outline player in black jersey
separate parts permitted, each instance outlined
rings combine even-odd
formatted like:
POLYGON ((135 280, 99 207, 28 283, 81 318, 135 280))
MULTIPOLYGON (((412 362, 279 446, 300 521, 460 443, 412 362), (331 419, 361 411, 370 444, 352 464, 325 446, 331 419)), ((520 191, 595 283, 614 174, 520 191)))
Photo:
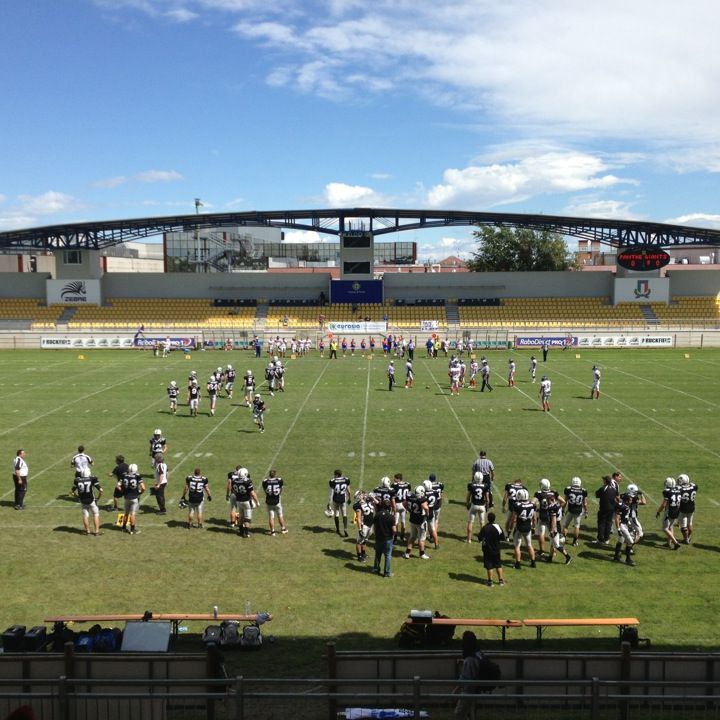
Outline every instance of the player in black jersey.
POLYGON ((284 486, 283 479, 277 476, 277 472, 274 468, 269 471, 268 477, 263 480, 262 487, 266 497, 266 505, 268 516, 270 534, 275 536, 275 517, 279 522, 282 534, 286 534, 288 530, 285 523, 281 496, 284 486))
POLYGON ((466 543, 472 543, 472 531, 475 518, 478 516, 481 530, 484 527, 487 504, 487 496, 486 487, 483 482, 483 473, 479 471, 474 473, 473 481, 467 485, 466 504, 468 511, 466 543))
POLYGON ((330 494, 329 503, 331 515, 334 519, 337 534, 340 534, 339 518, 342 514, 344 536, 348 537, 347 503, 349 503, 351 498, 350 480, 342 474, 341 469, 335 469, 333 478, 329 482, 330 494))
POLYGON ((632 557, 635 541, 632 503, 634 498, 631 493, 626 492, 622 494, 621 501, 616 510, 615 523, 618 533, 618 539, 615 546, 614 561, 621 562, 621 550, 623 542, 625 543, 625 561, 627 565, 634 566, 635 562, 632 557))
POLYGON ((229 498, 236 509, 236 520, 239 526, 239 536, 249 538, 249 531, 252 518, 252 511, 259 503, 254 487, 247 468, 241 467, 237 467, 235 471, 228 476, 228 487, 230 491, 229 498))
POLYGON ((253 417, 253 421, 258 427, 261 433, 265 433, 264 414, 267 408, 260 394, 255 394, 252 405, 253 417))
POLYGON ((357 490, 354 497, 355 501, 353 504, 354 521, 358 529, 358 533, 356 541, 356 550, 358 562, 367 562, 366 543, 373 529, 373 524, 375 512, 375 506, 373 498, 363 490, 357 490))
POLYGON ((209 398, 210 410, 210 415, 214 417, 216 408, 218 391, 220 386, 220 384, 217 378, 217 374, 212 374, 209 379, 206 386, 209 398))
POLYGON ((515 560, 514 569, 521 569, 520 558, 521 560, 521 545, 525 543, 530 560, 530 566, 534 568, 536 565, 535 553, 532 542, 532 534, 534 529, 536 512, 535 506, 529 499, 528 489, 522 488, 516 494, 514 502, 514 507, 512 523, 515 560))
POLYGON ((139 504, 140 495, 145 491, 145 486, 136 464, 130 464, 127 472, 125 472, 118 483, 118 488, 122 491, 122 495, 124 499, 124 511, 122 523, 122 529, 131 534, 136 534, 140 532, 136 528, 136 517, 139 504))
POLYGON ((179 389, 177 385, 176 381, 172 380, 169 385, 167 389, 167 393, 170 403, 170 410, 172 414, 176 414, 177 410, 177 401, 179 393, 179 389))
POLYGON ((680 486, 681 497, 680 504, 680 525, 683 537, 684 544, 690 544, 693 532, 693 521, 696 504, 696 498, 698 490, 698 485, 692 482, 687 474, 682 474, 676 479, 680 486))
POLYGON ((427 521, 430 514, 430 510, 425 497, 426 493, 423 485, 420 485, 415 488, 414 494, 409 495, 405 502, 410 522, 410 534, 408 538, 405 552, 402 556, 406 559, 410 559, 413 546, 417 540, 419 551, 419 558, 426 560, 431 558, 425 553, 425 543, 427 536, 427 521))
POLYGON ((546 477, 540 480, 540 489, 533 495, 538 514, 537 532, 539 552, 540 555, 545 555, 545 536, 550 535, 551 527, 551 518, 548 509, 552 502, 557 501, 561 507, 565 505, 565 498, 559 498, 558 493, 551 488, 551 483, 546 477))
POLYGON ((243 379, 243 383, 245 404, 248 408, 251 406, 254 394, 256 384, 254 376, 251 370, 248 369, 243 379))
POLYGON ((152 436, 149 441, 150 452, 149 453, 152 460, 152 467, 155 468, 155 458, 158 453, 164 454, 167 449, 167 442, 160 428, 156 428, 152 436))
POLYGON ((381 480, 380 484, 373 490, 372 495, 375 499, 375 504, 382 507, 387 499, 387 505, 391 510, 394 513, 396 509, 395 498, 395 491, 393 488, 389 477, 385 476, 381 480))
POLYGON ((502 503, 502 508, 503 512, 507 512, 505 523, 505 533, 508 538, 511 536, 517 497, 518 493, 524 489, 527 493, 527 489, 520 479, 505 485, 502 503))
POLYGON ((563 535, 560 531, 560 519, 563 511, 563 507, 561 503, 563 499, 556 495, 549 500, 547 507, 547 511, 549 519, 550 552, 547 558, 547 562, 552 562, 556 552, 560 553, 564 556, 566 565, 570 563, 572 559, 565 547, 565 539, 563 535))
POLYGON ((97 502, 103 491, 100 485, 97 477, 92 476, 88 465, 82 471, 80 476, 76 476, 72 487, 69 493, 80 500, 82 512, 82 521, 85 535, 89 534, 89 516, 92 512, 93 517, 94 529, 93 535, 97 536, 101 534, 100 529, 99 510, 97 502))
POLYGON ((587 494, 587 490, 583 488, 581 478, 576 476, 571 479, 571 484, 564 489, 564 495, 566 502, 564 509, 564 515, 562 519, 562 534, 567 537, 568 528, 572 525, 573 531, 573 536, 572 545, 575 546, 579 543, 579 533, 582 519, 588 517, 587 494))
POLYGON ((208 501, 212 500, 210 491, 208 478, 202 475, 200 468, 196 468, 193 475, 187 476, 185 480, 185 487, 182 494, 182 502, 187 500, 188 506, 188 529, 193 528, 193 520, 195 519, 198 528, 203 528, 203 518, 204 500, 206 496, 208 501))
POLYGON ((665 481, 663 492, 662 491, 663 500, 656 513, 656 519, 663 513, 662 527, 667 539, 668 546, 675 550, 679 549, 680 544, 675 537, 673 529, 679 518, 682 493, 674 478, 668 477, 665 481))
POLYGON ((108 508, 108 510, 117 512, 119 510, 118 503, 119 498, 123 497, 119 484, 123 475, 128 472, 129 468, 128 464, 126 463, 123 455, 117 455, 115 459, 116 464, 113 470, 108 475, 115 478, 115 479, 112 505, 108 508))
POLYGON ((234 385, 236 376, 236 372, 232 365, 228 364, 225 373, 225 382, 224 387, 228 398, 233 399, 234 385))
POLYGON ((188 403, 190 410, 190 415, 197 418, 200 401, 200 388, 196 379, 193 379, 190 384, 188 391, 188 403))
POLYGON ((411 489, 409 483, 403 480, 403 473, 396 473, 393 477, 392 489, 394 493, 395 507, 395 525, 399 537, 403 542, 406 537, 407 527, 406 523, 407 509, 405 503, 410 494, 411 489))

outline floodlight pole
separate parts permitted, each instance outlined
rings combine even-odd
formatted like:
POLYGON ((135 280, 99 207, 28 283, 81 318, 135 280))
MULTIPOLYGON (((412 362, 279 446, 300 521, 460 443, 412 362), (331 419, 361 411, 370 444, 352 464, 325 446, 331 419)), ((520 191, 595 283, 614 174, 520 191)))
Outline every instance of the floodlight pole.
MULTIPOLYGON (((196 224, 195 229, 196 259, 196 272, 201 272, 201 253, 199 233, 199 228, 196 224)), ((200 198, 195 198, 194 202, 195 204, 196 215, 199 215, 199 209, 203 204, 200 198)))

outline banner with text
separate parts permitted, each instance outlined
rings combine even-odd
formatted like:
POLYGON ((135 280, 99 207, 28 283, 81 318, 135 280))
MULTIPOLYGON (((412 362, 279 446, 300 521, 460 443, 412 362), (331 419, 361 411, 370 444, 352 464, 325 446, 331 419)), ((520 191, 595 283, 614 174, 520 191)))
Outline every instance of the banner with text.
POLYGON ((572 347, 578 344, 578 338, 574 336, 540 336, 535 335, 531 336, 515 336, 515 347, 541 347, 546 343, 551 347, 572 347))
POLYGON ((65 279, 63 280, 46 280, 46 299, 48 305, 58 304, 67 305, 101 305, 101 294, 100 279, 65 279))
POLYGON ((111 338, 103 337, 97 338, 90 336, 76 337, 41 337, 41 348, 46 349, 100 348, 105 349, 133 348, 133 337, 117 337, 111 338))
POLYGON ((640 303, 645 304, 654 302, 659 303, 668 303, 670 299, 670 279, 666 277, 662 278, 642 278, 634 277, 615 278, 613 304, 626 303, 640 303))
MULTIPOLYGON (((136 334, 134 341, 135 347, 153 347, 157 345, 163 346, 167 339, 167 336, 163 337, 148 336, 136 334)), ((182 337, 170 337, 171 349, 194 349, 196 346, 196 338, 182 337)))
POLYGON ((332 280, 330 284, 331 303, 339 303, 360 304, 364 303, 383 304, 383 280, 332 280))
POLYGON ((579 338, 578 345, 579 348, 618 347, 638 347, 647 348, 658 347, 663 348, 674 347, 674 340, 672 335, 623 335, 619 336, 615 335, 598 335, 596 336, 579 338))
POLYGON ((385 334, 387 327, 387 323, 383 322, 327 322, 326 327, 327 333, 336 334, 385 334))

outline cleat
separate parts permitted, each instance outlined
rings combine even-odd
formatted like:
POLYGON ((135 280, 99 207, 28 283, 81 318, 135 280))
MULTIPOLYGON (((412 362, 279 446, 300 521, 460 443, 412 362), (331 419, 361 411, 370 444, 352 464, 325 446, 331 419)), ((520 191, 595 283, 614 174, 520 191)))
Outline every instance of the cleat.
POLYGON ((515 568, 513 569, 519 570, 521 569, 521 565, 519 561, 516 561, 513 566, 515 568))
POLYGON ((430 558, 430 556, 425 553, 423 553, 419 555, 420 559, 427 560, 431 559, 430 558))
POLYGON ((535 560, 531 560, 530 565, 531 568, 536 568, 536 562, 535 560))
POLYGON ((403 552, 403 558, 406 559, 410 559, 411 556, 409 552, 405 552, 404 554, 403 552))
POLYGON ((565 559, 565 565, 569 565, 572 560, 572 557, 569 555, 567 555, 565 559))
POLYGON ((506 584, 506 581, 504 579, 500 579, 498 584, 502 586, 506 584))
POLYGON ((281 531, 282 534, 286 534, 288 533, 288 529, 287 528, 283 528, 281 531))
POLYGON ((613 561, 616 562, 621 562, 621 558, 620 558, 619 554, 615 554, 613 558, 613 561))
POLYGON ((625 562, 626 562, 627 565, 631 566, 635 566, 636 564, 634 560, 631 559, 633 558, 628 557, 625 562))

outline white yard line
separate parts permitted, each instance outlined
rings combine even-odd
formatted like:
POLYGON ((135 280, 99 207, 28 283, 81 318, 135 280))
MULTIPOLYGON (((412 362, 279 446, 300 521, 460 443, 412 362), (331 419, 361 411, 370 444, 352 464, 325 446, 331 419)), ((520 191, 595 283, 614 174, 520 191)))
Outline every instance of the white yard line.
POLYGON ((367 427, 367 423, 369 400, 369 395, 371 372, 371 363, 367 362, 367 373, 365 397, 365 404, 363 416, 363 423, 361 439, 360 477, 359 482, 359 489, 363 489, 365 466, 366 445, 367 427))

